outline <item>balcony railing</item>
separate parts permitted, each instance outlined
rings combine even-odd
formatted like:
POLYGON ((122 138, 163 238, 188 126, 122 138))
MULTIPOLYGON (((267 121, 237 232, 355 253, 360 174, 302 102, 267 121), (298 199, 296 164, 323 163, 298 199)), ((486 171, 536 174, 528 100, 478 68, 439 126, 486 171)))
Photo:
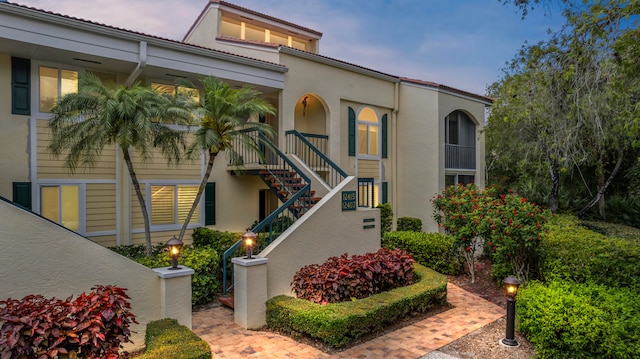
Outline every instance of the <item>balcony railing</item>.
POLYGON ((324 135, 319 135, 300 133, 294 130, 286 131, 286 153, 295 154, 302 161, 320 176, 330 188, 334 188, 348 176, 346 172, 339 167, 326 156, 328 136, 324 135))
POLYGON ((445 168, 450 169, 476 169, 476 150, 474 146, 468 146, 449 144, 445 144, 445 168))

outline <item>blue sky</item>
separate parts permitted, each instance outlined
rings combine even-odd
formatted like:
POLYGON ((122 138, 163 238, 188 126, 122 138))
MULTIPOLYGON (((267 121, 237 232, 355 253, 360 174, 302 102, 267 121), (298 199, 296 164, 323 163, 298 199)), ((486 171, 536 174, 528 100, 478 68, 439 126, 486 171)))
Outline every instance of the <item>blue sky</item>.
MULTIPOLYGON (((320 45, 321 54, 394 75, 438 83, 479 94, 485 94, 486 87, 502 77, 501 70, 526 41, 534 43, 548 38, 547 29, 560 29, 564 21, 558 6, 536 8, 523 20, 515 7, 503 5, 501 0, 228 0, 228 2, 314 29, 323 33, 320 45)), ((12 2, 167 38, 180 40, 209 1, 202 0, 9 0, 12 2)), ((549 0, 554 5, 560 0, 549 0)))

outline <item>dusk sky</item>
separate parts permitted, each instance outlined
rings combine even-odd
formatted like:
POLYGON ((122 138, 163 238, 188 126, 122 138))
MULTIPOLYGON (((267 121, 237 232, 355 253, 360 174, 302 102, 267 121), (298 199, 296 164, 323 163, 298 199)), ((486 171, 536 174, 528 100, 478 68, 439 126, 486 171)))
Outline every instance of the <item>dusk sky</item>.
MULTIPOLYGON (((320 51, 322 55, 353 63, 393 75, 434 82, 483 95, 487 86, 501 78, 501 70, 526 41, 533 44, 548 38, 547 29, 560 29, 564 21, 561 11, 555 4, 552 8, 542 6, 534 10, 523 20, 517 8, 511 5, 503 5, 501 0, 228 0, 228 2, 322 32, 320 51)), ((202 0, 9 0, 11 2, 179 41, 209 1, 202 0)))

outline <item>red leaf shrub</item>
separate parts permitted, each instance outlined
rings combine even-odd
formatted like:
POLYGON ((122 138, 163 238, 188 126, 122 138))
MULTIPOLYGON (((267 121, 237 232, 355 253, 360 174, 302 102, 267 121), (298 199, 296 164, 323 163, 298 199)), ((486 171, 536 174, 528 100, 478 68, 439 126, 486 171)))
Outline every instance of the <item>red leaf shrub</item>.
POLYGON ((324 263, 320 265, 316 264, 308 265, 300 269, 294 276, 292 286, 297 297, 322 304, 333 303, 362 298, 413 283, 413 266, 414 260, 410 254, 399 249, 390 250, 382 248, 376 252, 363 255, 354 255, 350 259, 346 253, 339 257, 331 257, 324 263))
MULTIPOLYGON (((0 302, 0 343, 1 359, 13 359, 25 356, 30 358, 51 359, 60 354, 65 354, 71 351, 78 351, 78 358, 103 358, 112 359, 119 358, 118 352, 122 344, 129 341, 130 332, 129 327, 131 323, 137 323, 131 311, 125 289, 114 286, 95 286, 89 294, 83 293, 73 301, 71 296, 64 301, 56 298, 49 299, 39 295, 30 295, 20 300, 7 299, 0 302)), ((128 357, 125 352, 121 357, 128 357)))

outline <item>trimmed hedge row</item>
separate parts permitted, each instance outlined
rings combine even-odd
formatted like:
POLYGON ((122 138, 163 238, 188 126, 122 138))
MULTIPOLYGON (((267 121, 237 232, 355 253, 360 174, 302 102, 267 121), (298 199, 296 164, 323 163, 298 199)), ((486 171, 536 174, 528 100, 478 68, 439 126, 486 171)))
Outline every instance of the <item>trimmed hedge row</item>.
POLYGON ((579 284, 568 282, 552 281, 545 285, 538 282, 530 282, 526 289, 520 291, 516 303, 520 330, 535 347, 536 358, 640 358, 640 296, 633 290, 621 288, 609 288, 603 285, 591 284, 579 284))
POLYGON ((180 324, 174 319, 162 319, 148 323, 145 338, 146 349, 144 353, 136 358, 141 359, 210 359, 212 355, 209 344, 203 340, 186 327, 180 324))
POLYGON ((403 250, 411 254, 417 263, 430 268, 440 273, 454 275, 462 273, 462 259, 458 254, 452 237, 443 234, 406 231, 386 232, 382 239, 382 246, 389 249, 398 248, 403 250))
POLYGON ((547 226, 549 231, 541 242, 543 257, 540 266, 541 277, 544 281, 561 280, 572 280, 579 283, 589 282, 591 281, 611 287, 630 287, 640 292, 640 247, 637 240, 607 237, 581 226, 575 217, 567 216, 556 216, 547 226))
POLYGON ((424 312, 432 308, 446 303, 446 294, 447 280, 445 276, 416 263, 414 263, 414 272, 420 279, 414 284, 353 301, 321 305, 302 299, 282 295, 267 300, 266 324, 273 330, 296 335, 306 335, 320 340, 332 347, 341 347, 366 334, 380 330, 404 316, 413 312, 424 312))

